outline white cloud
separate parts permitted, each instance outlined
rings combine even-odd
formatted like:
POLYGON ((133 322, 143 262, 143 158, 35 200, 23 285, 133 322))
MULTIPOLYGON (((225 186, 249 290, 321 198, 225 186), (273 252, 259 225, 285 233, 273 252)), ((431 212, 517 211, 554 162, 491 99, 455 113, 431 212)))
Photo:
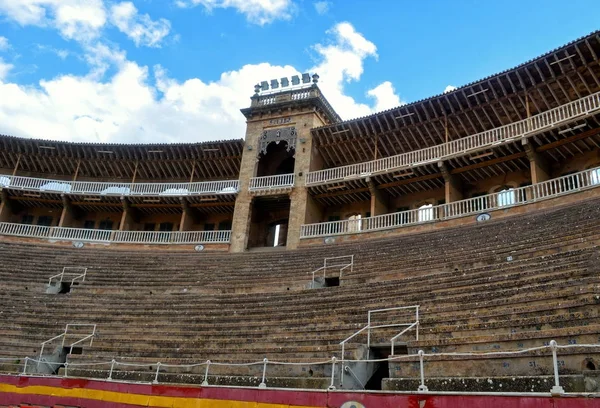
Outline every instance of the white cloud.
POLYGON ((358 81, 364 72, 364 61, 368 58, 378 58, 377 47, 360 33, 348 22, 338 24, 327 32, 334 38, 332 42, 327 45, 317 44, 314 48, 319 55, 320 62, 310 70, 318 73, 321 78, 319 85, 327 99, 342 117, 346 119, 368 115, 381 106, 387 106, 391 101, 400 100, 394 93, 393 87, 384 83, 369 91, 367 95, 376 98, 376 104, 374 108, 366 104, 357 102, 345 93, 345 84, 354 81, 358 81), (379 97, 386 99, 380 102, 379 97))
MULTIPOLYGON (((108 18, 104 0, 0 0, 0 14, 24 26, 30 25, 55 28, 59 31, 64 38, 84 43, 90 43, 99 38, 108 22, 108 18)), ((110 19, 113 25, 134 41, 137 46, 143 45, 154 47, 158 46, 170 30, 170 22, 165 19, 152 20, 148 14, 141 15, 131 1, 126 1, 113 4, 110 9, 110 19)))
POLYGON ((395 93, 395 89, 390 81, 385 81, 376 87, 368 91, 367 95, 376 101, 373 111, 381 111, 397 107, 405 103, 400 100, 399 96, 395 93))
POLYGON ((4 51, 10 48, 10 45, 8 40, 6 37, 0 36, 0 51, 4 51))
POLYGON ((190 7, 198 5, 203 6, 209 12, 216 8, 232 8, 244 15, 249 22, 260 25, 269 24, 276 20, 290 20, 295 10, 295 5, 293 0, 176 0, 175 3, 180 7, 190 7))
POLYGON ((443 92, 444 93, 446 93, 451 92, 457 89, 458 88, 452 85, 447 85, 443 92))
POLYGON ((0 58, 0 82, 4 80, 8 73, 13 67, 13 65, 9 64, 4 62, 2 58, 0 58))
POLYGON ((103 0, 0 0, 0 15, 4 15, 22 25, 50 26, 58 29, 63 37, 80 41, 86 41, 98 37, 101 29, 106 24, 106 16, 103 0))
MULTIPOLYGON (((0 66, 0 134, 12 134, 17 136, 77 141, 120 142, 195 142, 211 140, 243 138, 245 129, 245 120, 238 109, 249 106, 254 84, 263 79, 289 77, 302 71, 292 66, 276 66, 266 63, 244 65, 240 69, 222 73, 218 80, 206 82, 196 78, 180 81, 173 79, 163 67, 157 66, 151 69, 128 60, 124 51, 101 44, 83 46, 85 56, 91 71, 85 75, 62 75, 52 79, 43 80, 34 85, 22 85, 4 81, 10 66, 6 64, 0 66), (113 76, 107 76, 107 72, 114 72, 113 76)), ((329 44, 314 46, 320 61, 310 72, 318 72, 322 78, 319 85, 336 110, 345 118, 365 115, 401 103, 391 83, 386 81, 368 91, 367 96, 374 99, 374 106, 358 102, 344 93, 344 86, 351 81, 358 81, 363 73, 365 58, 377 58, 377 48, 347 23, 340 23, 327 33, 331 36, 329 44)))
POLYGON ((314 6, 316 11, 319 15, 323 15, 327 13, 329 11, 331 4, 329 1, 315 1, 314 6))
POLYGON ((169 33, 171 26, 169 21, 162 18, 154 22, 148 14, 139 15, 138 11, 132 2, 126 1, 111 6, 111 22, 122 32, 132 39, 137 46, 142 45, 152 47, 159 47, 161 42, 169 33))

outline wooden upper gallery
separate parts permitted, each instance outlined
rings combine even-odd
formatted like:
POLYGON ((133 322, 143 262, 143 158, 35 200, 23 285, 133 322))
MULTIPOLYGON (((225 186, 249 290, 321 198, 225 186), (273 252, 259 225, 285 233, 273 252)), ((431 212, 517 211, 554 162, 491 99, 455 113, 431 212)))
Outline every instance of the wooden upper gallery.
POLYGON ((19 173, 48 174, 71 176, 75 175, 79 178, 105 178, 130 180, 134 177, 141 181, 171 180, 184 182, 206 180, 238 179, 243 146, 242 139, 189 144, 110 144, 62 142, 20 138, 8 136, 0 136, 0 168, 7 170, 17 169, 19 173))
MULTIPOLYGON (((368 116, 312 129, 313 138, 323 158, 326 168, 337 167, 421 149, 495 128, 517 121, 591 94, 600 91, 600 31, 596 31, 516 67, 461 87, 453 91, 368 116)), ((472 64, 478 61, 455 61, 454 63, 472 64)))

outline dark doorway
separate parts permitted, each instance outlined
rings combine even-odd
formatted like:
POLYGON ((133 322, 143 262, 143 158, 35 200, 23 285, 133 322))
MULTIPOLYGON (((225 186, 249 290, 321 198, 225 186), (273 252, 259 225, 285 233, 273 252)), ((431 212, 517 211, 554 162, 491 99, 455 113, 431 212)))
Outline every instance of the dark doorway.
POLYGON ((250 231, 248 242, 248 248, 267 247, 286 247, 287 239, 288 223, 290 207, 290 200, 288 196, 269 196, 255 198, 252 205, 252 211, 250 231))
POLYGON ((295 159, 295 149, 286 150, 288 145, 286 141, 282 141, 278 143, 273 142, 268 145, 266 154, 261 154, 259 157, 259 162, 257 172, 257 177, 294 173, 295 159))
MULTIPOLYGON (((389 378, 389 365, 387 360, 376 363, 376 367, 371 378, 367 382, 365 386, 365 390, 382 390, 382 380, 385 378, 389 378)), ((386 359, 390 356, 391 352, 391 346, 384 345, 386 346, 377 346, 371 347, 370 358, 373 359, 386 359)))

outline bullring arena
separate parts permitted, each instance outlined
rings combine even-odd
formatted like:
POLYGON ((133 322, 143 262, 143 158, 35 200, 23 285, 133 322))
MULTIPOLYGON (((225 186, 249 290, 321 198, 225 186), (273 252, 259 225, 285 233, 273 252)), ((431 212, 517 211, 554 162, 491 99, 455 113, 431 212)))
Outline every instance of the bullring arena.
POLYGON ((342 121, 320 90, 316 73, 258 82, 248 106, 240 110, 248 122, 245 139, 194 144, 106 145, 0 137, 0 289, 0 406, 136 407, 483 407, 600 407, 600 32, 594 32, 518 66, 447 93, 354 120, 342 121))

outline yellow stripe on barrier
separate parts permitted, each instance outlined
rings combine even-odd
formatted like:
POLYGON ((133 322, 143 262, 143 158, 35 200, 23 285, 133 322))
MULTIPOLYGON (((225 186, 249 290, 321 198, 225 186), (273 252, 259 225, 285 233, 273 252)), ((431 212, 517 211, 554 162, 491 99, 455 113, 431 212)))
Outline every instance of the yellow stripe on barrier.
POLYGON ((65 388, 45 386, 33 386, 19 387, 8 384, 0 384, 0 394, 7 393, 26 395, 37 395, 52 396, 66 398, 77 398, 123 404, 161 408, 293 408, 316 408, 318 407, 298 406, 292 406, 285 404, 275 404, 245 401, 202 399, 180 397, 156 396, 137 394, 132 394, 110 391, 98 390, 82 388, 65 388))

